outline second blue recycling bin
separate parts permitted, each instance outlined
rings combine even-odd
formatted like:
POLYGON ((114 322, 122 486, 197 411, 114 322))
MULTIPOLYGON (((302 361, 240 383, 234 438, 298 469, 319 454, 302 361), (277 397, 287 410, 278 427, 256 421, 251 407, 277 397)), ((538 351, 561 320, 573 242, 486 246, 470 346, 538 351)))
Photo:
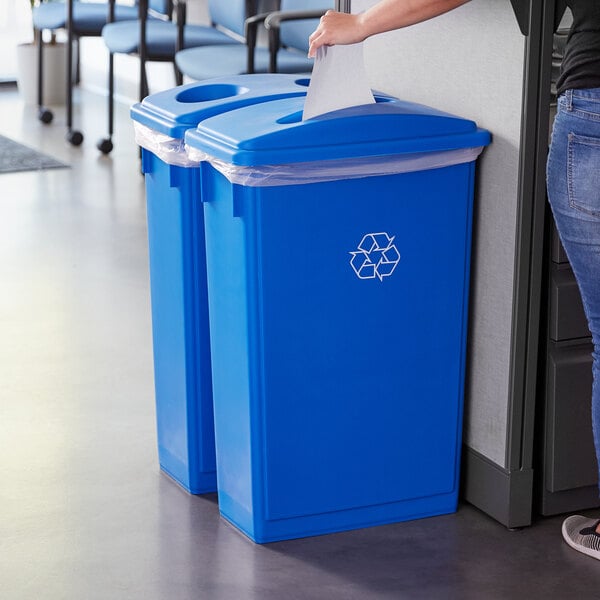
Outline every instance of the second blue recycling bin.
POLYGON ((451 512, 457 505, 464 380, 474 170, 476 158, 490 136, 471 122, 426 107, 388 99, 302 122, 303 98, 285 98, 243 108, 204 120, 186 135, 186 143, 202 157, 200 197, 204 206, 220 514, 257 543, 306 536, 451 512))
POLYGON ((216 491, 216 472, 206 276, 203 209, 199 199, 199 168, 186 155, 183 141, 184 133, 203 119, 235 108, 276 98, 306 94, 308 80, 288 75, 249 75, 191 84, 152 95, 132 108, 131 113, 136 129, 136 137, 142 148, 142 167, 145 174, 149 247, 158 448, 160 467, 192 494, 216 491))

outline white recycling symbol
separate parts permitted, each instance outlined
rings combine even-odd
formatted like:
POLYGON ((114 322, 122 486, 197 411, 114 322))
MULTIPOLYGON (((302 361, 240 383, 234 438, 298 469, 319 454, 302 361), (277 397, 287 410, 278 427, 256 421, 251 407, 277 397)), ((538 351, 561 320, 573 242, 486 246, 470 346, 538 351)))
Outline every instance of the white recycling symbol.
POLYGON ((395 236, 390 237, 385 231, 378 233, 372 233, 364 235, 356 251, 350 252, 351 258, 350 263, 358 278, 363 279, 372 279, 379 278, 380 282, 385 277, 392 275, 400 259, 400 255, 394 243, 395 236))

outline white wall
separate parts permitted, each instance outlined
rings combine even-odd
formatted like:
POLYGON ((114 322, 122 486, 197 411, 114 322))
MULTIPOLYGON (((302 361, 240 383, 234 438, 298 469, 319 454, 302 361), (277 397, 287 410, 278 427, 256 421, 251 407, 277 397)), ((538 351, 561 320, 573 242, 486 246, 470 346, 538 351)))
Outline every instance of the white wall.
POLYGON ((32 41, 33 36, 29 0, 0 0, 0 81, 11 79, 16 77, 16 44, 32 41))

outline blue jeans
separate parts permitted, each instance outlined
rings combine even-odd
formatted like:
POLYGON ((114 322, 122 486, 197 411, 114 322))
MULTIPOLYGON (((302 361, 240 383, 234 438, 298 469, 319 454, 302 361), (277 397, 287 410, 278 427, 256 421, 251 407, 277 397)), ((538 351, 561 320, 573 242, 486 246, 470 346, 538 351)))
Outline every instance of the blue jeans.
POLYGON ((560 96, 558 102, 558 112, 554 125, 547 167, 548 195, 559 234, 579 286, 594 346, 593 357, 592 421, 597 460, 600 465, 600 237, 600 88, 595 89, 569 90, 560 96))

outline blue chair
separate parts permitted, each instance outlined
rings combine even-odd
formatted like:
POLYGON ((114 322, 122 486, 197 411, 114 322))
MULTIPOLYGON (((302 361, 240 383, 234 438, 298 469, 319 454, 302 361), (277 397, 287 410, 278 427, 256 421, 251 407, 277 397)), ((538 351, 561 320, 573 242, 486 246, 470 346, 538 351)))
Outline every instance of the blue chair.
POLYGON ((201 80, 213 77, 249 73, 281 72, 286 73, 303 73, 312 71, 313 60, 307 58, 308 38, 317 25, 317 20, 332 6, 327 6, 327 0, 281 0, 279 11, 256 15, 246 20, 246 31, 247 47, 233 46, 222 48, 212 46, 182 50, 176 54, 175 61, 178 68, 184 75, 195 80, 201 80), (269 31, 269 48, 256 47, 257 29, 262 22, 269 31))
MULTIPOLYGON (((257 0, 208 0, 208 7, 211 21, 211 25, 186 25, 186 0, 175 0, 176 23, 168 19, 148 19, 148 15, 156 16, 153 12, 148 13, 148 6, 152 9, 157 0, 139 0, 140 12, 140 20, 109 23, 103 28, 102 37, 109 51, 109 81, 108 136, 98 142, 97 147, 102 153, 107 154, 113 150, 112 136, 114 132, 114 54, 120 53, 140 56, 140 100, 149 94, 146 67, 146 61, 174 61, 175 54, 180 49, 207 45, 221 47, 232 45, 240 46, 244 44, 244 25, 247 18, 255 14, 257 0)), ((174 64, 177 85, 182 83, 182 75, 174 64)), ((112 4, 116 0, 109 0, 112 4)))
MULTIPOLYGON (((68 0, 61 2, 49 2, 42 0, 34 8, 32 14, 34 27, 38 44, 38 66, 37 81, 38 115, 39 120, 47 124, 53 120, 53 113, 43 104, 43 56, 44 52, 43 31, 47 30, 53 32, 66 28, 68 37, 67 76, 67 140, 72 144, 78 146, 83 142, 83 135, 78 131, 72 130, 72 87, 74 79, 73 72, 73 45, 77 44, 79 49, 79 38, 89 36, 100 36, 103 27, 110 20, 129 20, 136 19, 138 15, 138 7, 120 4, 112 7, 115 11, 111 18, 109 12, 110 6, 105 2, 84 2, 77 0, 68 0)), ((79 66, 79 50, 77 55, 77 81, 79 66)))

